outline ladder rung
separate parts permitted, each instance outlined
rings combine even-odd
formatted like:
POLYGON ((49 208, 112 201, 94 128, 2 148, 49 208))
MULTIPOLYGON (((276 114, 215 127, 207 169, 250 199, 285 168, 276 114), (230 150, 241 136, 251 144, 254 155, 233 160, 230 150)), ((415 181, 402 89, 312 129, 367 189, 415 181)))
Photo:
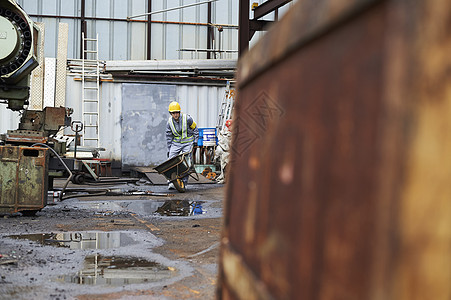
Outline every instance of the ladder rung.
MULTIPOLYGON (((83 42, 95 42, 95 44, 84 44, 90 47, 84 47, 83 52, 90 59, 80 59, 80 66, 77 66, 80 73, 82 82, 83 96, 82 100, 83 104, 83 109, 90 104, 92 105, 99 104, 99 99, 88 98, 84 98, 86 90, 87 96, 95 97, 94 92, 98 93, 100 89, 99 84, 101 67, 103 68, 102 62, 98 60, 98 38, 88 38, 83 36, 83 42)), ((89 141, 94 142, 98 145, 100 140, 98 133, 99 127, 98 120, 100 116, 100 111, 89 111, 85 112, 82 112, 82 117, 85 122, 85 128, 96 128, 96 133, 91 132, 90 137, 83 137, 83 141, 89 141)), ((93 107, 89 107, 92 109, 97 109, 93 107)))

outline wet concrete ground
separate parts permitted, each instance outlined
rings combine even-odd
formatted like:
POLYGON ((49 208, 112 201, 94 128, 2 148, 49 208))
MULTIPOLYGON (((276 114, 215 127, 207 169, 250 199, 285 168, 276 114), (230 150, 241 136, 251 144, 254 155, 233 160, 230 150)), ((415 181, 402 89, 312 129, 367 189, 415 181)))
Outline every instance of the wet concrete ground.
MULTIPOLYGON (((187 193, 181 194, 174 190, 168 191, 166 186, 149 185, 145 180, 135 183, 95 186, 69 184, 68 189, 78 189, 72 198, 47 206, 33 217, 25 217, 20 214, 0 215, 0 299, 215 299, 218 255, 222 217, 222 203, 224 196, 224 186, 216 184, 190 184, 187 193), (114 189, 118 191, 152 192, 154 196, 143 193, 139 195, 90 195, 82 190, 114 189), (173 193, 170 197, 159 194, 173 193)), ((58 182, 54 185, 62 186, 63 182, 58 182)))

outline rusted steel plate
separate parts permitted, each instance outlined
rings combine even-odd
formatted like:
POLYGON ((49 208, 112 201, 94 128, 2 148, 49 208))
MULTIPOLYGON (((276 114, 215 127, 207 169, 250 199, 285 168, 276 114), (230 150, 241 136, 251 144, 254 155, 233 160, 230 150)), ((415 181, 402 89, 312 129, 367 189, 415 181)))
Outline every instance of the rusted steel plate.
POLYGON ((62 107, 46 107, 45 110, 45 121, 44 128, 45 130, 54 131, 58 131, 60 127, 64 125, 69 125, 65 123, 66 112, 66 108, 62 107))
POLYGON ((449 184, 451 139, 449 71, 451 67, 451 35, 446 34, 446 24, 451 24, 451 3, 444 1, 429 2, 400 0, 372 2, 368 5, 360 6, 364 1, 347 1, 349 5, 360 5, 357 10, 343 4, 340 11, 345 12, 339 22, 328 23, 328 9, 334 1, 299 1, 292 11, 263 40, 242 59, 239 65, 238 96, 235 109, 234 136, 227 192, 225 222, 220 271, 220 297, 224 299, 449 299, 451 295, 451 189, 449 184), (310 18, 310 13, 316 15, 311 24, 334 24, 311 39, 310 32, 294 25, 311 23, 297 19, 310 18))
POLYGON ((254 51, 244 59, 240 60, 240 66, 238 70, 238 74, 241 86, 244 86, 248 80, 250 80, 288 55, 300 47, 307 44, 353 18, 355 16, 381 1, 382 0, 323 0, 319 1, 304 1, 283 18, 283 25, 277 27, 284 29, 273 30, 268 32, 265 39, 261 40, 258 51, 254 51))
POLYGON ((0 212, 11 213, 24 210, 41 210, 47 203, 48 179, 48 148, 12 146, 0 146, 0 212))
POLYGON ((8 130, 8 133, 6 137, 6 142, 19 143, 47 143, 48 139, 48 138, 44 136, 44 132, 42 131, 24 130, 8 130))

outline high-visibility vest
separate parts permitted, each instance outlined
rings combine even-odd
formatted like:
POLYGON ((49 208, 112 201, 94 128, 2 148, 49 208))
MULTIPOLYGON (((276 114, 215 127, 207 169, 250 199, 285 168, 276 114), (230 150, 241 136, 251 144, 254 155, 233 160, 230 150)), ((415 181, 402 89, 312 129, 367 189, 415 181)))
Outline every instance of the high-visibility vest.
POLYGON ((188 128, 187 119, 187 115, 185 114, 181 114, 180 118, 181 118, 182 133, 177 132, 176 127, 175 129, 174 121, 172 117, 169 118, 169 122, 171 130, 173 134, 173 141, 179 143, 186 143, 193 142, 194 140, 194 136, 192 136, 188 137, 187 132, 188 128))

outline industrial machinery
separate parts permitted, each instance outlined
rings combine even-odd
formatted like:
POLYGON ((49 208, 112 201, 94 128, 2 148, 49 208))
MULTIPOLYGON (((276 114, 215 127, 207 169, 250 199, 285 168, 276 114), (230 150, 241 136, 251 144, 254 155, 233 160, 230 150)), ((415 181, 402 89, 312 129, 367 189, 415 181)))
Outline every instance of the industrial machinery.
POLYGON ((38 66, 37 55, 37 49, 38 41, 40 37, 38 28, 34 25, 32 21, 28 16, 14 0, 3 0, 0 5, 0 99, 6 100, 9 109, 16 111, 22 110, 28 104, 29 92, 30 74, 33 69, 38 66))
POLYGON ((70 126, 72 109, 61 107, 47 107, 41 111, 27 110, 29 94, 31 72, 38 64, 37 53, 40 36, 39 31, 32 21, 17 3, 13 0, 2 0, 0 4, 0 102, 6 103, 9 109, 22 112, 18 130, 10 130, 5 134, 0 135, 0 213, 9 213, 21 211, 25 214, 33 214, 43 208, 47 203, 48 189, 52 184, 53 177, 49 175, 49 165, 52 165, 52 160, 59 160, 61 163, 54 163, 56 172, 62 163, 71 176, 71 172, 58 154, 65 154, 66 143, 56 138, 56 133, 64 126, 70 126), (50 152, 54 154, 52 158, 50 152))

